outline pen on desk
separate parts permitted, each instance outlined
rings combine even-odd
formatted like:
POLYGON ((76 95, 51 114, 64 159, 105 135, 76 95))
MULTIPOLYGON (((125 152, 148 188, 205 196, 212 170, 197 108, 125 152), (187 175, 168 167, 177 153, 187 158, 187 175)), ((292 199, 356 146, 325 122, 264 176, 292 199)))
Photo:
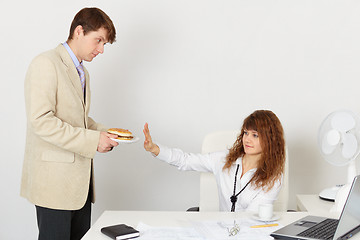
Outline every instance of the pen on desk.
POLYGON ((270 224, 260 225, 256 225, 250 227, 252 228, 256 228, 271 227, 280 225, 276 223, 275 223, 274 224, 270 224))

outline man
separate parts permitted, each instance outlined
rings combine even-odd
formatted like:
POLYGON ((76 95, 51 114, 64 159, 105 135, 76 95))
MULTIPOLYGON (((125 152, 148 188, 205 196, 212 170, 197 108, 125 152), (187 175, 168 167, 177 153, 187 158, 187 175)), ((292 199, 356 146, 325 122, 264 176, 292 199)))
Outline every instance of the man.
POLYGON ((97 8, 85 8, 76 14, 72 23, 68 40, 54 49, 39 55, 30 63, 25 82, 25 96, 27 116, 27 135, 20 194, 36 206, 37 219, 39 231, 39 239, 63 240, 80 239, 90 227, 91 209, 91 202, 94 202, 92 160, 96 151, 106 153, 119 144, 111 139, 117 136, 106 133, 107 128, 88 117, 90 101, 89 74, 82 65, 83 61, 91 62, 99 53, 103 53, 105 44, 114 42, 116 34, 114 26, 110 18, 101 10, 97 8))

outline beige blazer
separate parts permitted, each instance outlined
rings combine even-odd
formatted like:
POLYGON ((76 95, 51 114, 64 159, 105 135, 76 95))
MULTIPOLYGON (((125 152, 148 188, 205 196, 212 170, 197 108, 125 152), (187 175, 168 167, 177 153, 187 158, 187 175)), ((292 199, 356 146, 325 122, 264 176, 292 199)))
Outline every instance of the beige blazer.
MULTIPOLYGON (((25 82, 25 95, 27 122, 27 130, 25 151, 20 194, 34 204, 40 206, 54 209, 73 210, 80 209, 87 199, 92 171, 92 159, 96 152, 101 130, 105 132, 107 128, 88 117, 90 102, 89 74, 85 68, 86 84, 86 101, 84 98, 78 73, 72 60, 66 49, 60 44, 57 48, 41 54, 32 61, 27 72, 25 82)), ((91 197, 94 203, 94 196, 91 197)))

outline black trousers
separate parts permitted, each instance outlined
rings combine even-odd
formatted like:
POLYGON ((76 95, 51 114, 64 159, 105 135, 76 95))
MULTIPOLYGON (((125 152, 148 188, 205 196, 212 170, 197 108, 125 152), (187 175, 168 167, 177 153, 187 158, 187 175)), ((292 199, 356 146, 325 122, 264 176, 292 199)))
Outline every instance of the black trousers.
POLYGON ((60 210, 52 209, 36 206, 37 219, 39 232, 38 240, 80 240, 90 228, 91 222, 91 204, 90 193, 85 204, 81 209, 77 210, 60 210))

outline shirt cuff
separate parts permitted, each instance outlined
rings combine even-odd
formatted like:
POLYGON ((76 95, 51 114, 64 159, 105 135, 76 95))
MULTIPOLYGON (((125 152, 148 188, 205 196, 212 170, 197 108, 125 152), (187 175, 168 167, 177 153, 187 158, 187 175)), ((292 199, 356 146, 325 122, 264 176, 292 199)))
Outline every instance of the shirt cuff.
POLYGON ((163 161, 168 162, 169 162, 171 154, 171 152, 170 148, 167 147, 160 144, 157 144, 157 147, 158 145, 160 151, 158 155, 156 157, 153 153, 153 156, 163 161))

